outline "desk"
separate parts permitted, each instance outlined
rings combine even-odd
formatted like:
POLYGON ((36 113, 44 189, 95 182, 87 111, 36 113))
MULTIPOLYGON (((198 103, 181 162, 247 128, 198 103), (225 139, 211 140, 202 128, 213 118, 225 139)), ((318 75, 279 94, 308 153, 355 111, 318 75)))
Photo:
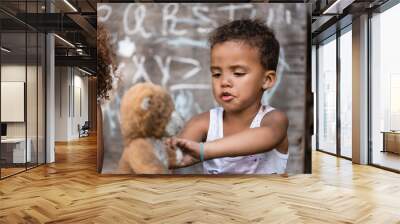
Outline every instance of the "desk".
POLYGON ((400 154, 400 131, 395 131, 397 132, 391 131, 385 131, 380 133, 383 133, 383 151, 381 152, 390 152, 398 154, 400 154))
POLYGON ((25 138, 8 138, 4 139, 1 139, 1 153, 2 159, 4 159, 9 163, 20 163, 31 162, 31 145, 32 143, 30 138, 27 138, 27 142, 26 153, 25 150, 25 138), (27 161, 24 160, 27 159, 27 161))

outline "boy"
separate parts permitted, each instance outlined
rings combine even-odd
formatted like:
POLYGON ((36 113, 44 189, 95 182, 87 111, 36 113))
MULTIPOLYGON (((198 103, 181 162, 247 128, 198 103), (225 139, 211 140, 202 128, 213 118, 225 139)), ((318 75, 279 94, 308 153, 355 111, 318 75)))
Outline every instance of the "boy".
POLYGON ((211 35, 209 39, 211 50, 211 61, 212 89, 215 99, 221 107, 216 108, 195 116, 185 125, 178 138, 166 140, 166 144, 180 147, 185 153, 181 164, 172 164, 172 168, 189 166, 198 162, 203 162, 204 173, 211 174, 225 173, 260 174, 285 173, 288 156, 288 146, 287 131, 289 123, 286 114, 267 105, 262 105, 261 101, 264 91, 273 87, 276 81, 276 71, 279 55, 279 44, 271 30, 260 21, 243 19, 234 21, 217 28, 211 35))

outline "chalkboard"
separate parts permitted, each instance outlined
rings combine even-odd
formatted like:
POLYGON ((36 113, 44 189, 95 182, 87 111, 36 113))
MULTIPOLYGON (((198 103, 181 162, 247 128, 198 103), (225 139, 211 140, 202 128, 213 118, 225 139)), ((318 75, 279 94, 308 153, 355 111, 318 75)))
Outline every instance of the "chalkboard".
POLYGON ((135 83, 144 81, 151 82, 161 85, 168 89, 173 97, 177 111, 186 121, 195 114, 206 111, 217 105, 211 93, 209 66, 209 57, 210 51, 207 41, 209 33, 215 28, 230 21, 241 18, 260 19, 273 29, 281 47, 278 68, 278 83, 273 90, 264 94, 263 101, 285 112, 289 116, 290 125, 288 133, 289 137, 289 152, 288 173, 302 173, 304 165, 305 111, 305 106, 307 59, 307 26, 309 5, 301 3, 238 3, 232 4, 222 3, 100 3, 96 6, 98 10, 98 22, 104 25, 111 35, 110 42, 115 49, 118 65, 116 73, 120 76, 119 82, 115 82, 110 100, 102 105, 103 119, 104 141, 104 153, 103 173, 112 173, 116 167, 122 151, 122 142, 119 127, 119 104, 124 92, 135 83))

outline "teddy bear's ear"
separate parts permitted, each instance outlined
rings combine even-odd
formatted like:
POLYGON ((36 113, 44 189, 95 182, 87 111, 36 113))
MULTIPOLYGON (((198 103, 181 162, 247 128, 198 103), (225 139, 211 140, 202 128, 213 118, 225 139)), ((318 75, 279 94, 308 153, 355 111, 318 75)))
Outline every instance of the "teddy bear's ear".
POLYGON ((148 110, 150 106, 150 102, 151 98, 150 97, 146 97, 142 99, 141 105, 141 109, 144 110, 148 110))

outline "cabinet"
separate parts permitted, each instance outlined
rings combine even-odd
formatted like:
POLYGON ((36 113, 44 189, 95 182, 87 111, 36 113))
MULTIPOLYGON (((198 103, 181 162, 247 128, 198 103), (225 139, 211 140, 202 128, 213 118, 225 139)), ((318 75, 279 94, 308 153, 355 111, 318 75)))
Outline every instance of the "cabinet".
POLYGON ((400 132, 397 132, 392 131, 388 132, 382 132, 383 136, 383 152, 390 152, 400 154, 400 132))

